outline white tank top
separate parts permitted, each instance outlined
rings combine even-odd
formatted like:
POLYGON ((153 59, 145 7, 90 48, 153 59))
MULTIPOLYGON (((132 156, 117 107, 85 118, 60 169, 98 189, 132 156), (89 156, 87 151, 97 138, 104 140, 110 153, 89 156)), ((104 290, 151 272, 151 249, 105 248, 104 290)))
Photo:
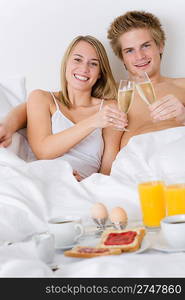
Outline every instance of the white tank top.
MULTIPOLYGON (((66 153, 62 156, 56 159, 63 159, 69 162, 73 169, 74 170, 78 171, 79 174, 84 177, 90 176, 92 173, 96 173, 99 169, 101 164, 101 160, 104 148, 104 143, 102 135, 102 129, 97 128, 80 142, 72 148, 66 153)), ((53 93, 50 92, 56 105, 56 110, 51 119, 52 127, 52 133, 55 134, 60 132, 75 125, 72 121, 65 116, 60 110, 56 99, 53 93)), ((102 100, 100 106, 100 111, 102 107, 104 99, 102 100)))

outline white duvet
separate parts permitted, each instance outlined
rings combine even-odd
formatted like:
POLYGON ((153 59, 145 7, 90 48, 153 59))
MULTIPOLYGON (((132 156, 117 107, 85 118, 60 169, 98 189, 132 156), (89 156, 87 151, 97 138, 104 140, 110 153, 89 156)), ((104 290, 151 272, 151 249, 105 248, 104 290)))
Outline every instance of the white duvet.
MULTIPOLYGON (((141 214, 137 190, 137 183, 151 175, 162 176, 173 173, 174 177, 180 174, 185 177, 185 157, 184 153, 185 145, 185 127, 177 127, 179 128, 168 129, 157 132, 135 136, 129 141, 128 145, 119 152, 112 168, 111 175, 107 176, 99 174, 94 174, 79 183, 72 174, 71 166, 66 162, 60 159, 26 162, 22 158, 26 159, 30 161, 30 151, 23 136, 19 134, 15 135, 13 144, 9 149, 1 148, 0 151, 0 242, 7 241, 18 243, 34 233, 47 231, 47 221, 50 217, 62 215, 76 215, 81 216, 85 223, 88 220, 90 209, 93 203, 97 201, 106 204, 109 210, 115 206, 121 206, 125 208, 128 214, 129 221, 141 220, 141 214), (21 153, 20 158, 16 155, 21 153)), ((12 276, 16 276, 16 272, 13 268, 17 259, 12 250, 9 256, 11 263, 8 269, 4 266, 8 264, 7 254, 7 246, 0 246, 1 257, 0 264, 1 267, 0 276, 10 276, 12 267, 12 276), (3 255, 7 258, 3 260, 3 255)), ((49 267, 47 271, 40 264, 40 273, 36 272, 34 276, 48 276, 50 273, 49 267)), ((96 273, 92 272, 93 277, 102 276, 102 269, 100 273, 96 267, 96 273)), ((21 263, 18 263, 17 276, 21 275, 21 263)), ((73 277, 72 265, 70 267, 71 273, 68 272, 66 276, 73 277)), ((107 270, 108 274, 116 275, 108 271, 113 270, 111 265, 109 270, 107 270)), ((22 270, 22 276, 29 276, 29 275, 22 270)), ((122 276, 119 269, 116 276, 122 276)), ((85 272, 81 268, 81 273, 84 277, 85 272)), ((119 257, 116 258, 116 259, 119 266, 119 257)), ((85 269, 86 263, 81 264, 85 269)), ((127 276, 125 269, 123 276, 127 276)), ((34 275, 33 269, 30 276, 34 275)), ((36 264, 33 257, 33 265, 36 264)), ((102 263, 106 259, 102 257, 102 263)), ((91 273, 88 270, 88 277, 91 273)), ((97 259, 97 264, 101 261, 97 259)))

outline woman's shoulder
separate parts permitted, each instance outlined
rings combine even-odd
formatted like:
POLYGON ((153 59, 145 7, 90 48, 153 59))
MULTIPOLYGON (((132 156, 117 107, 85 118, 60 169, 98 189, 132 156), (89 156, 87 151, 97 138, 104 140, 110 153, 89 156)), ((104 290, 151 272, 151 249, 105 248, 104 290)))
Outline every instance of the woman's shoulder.
POLYGON ((33 102, 31 103, 37 102, 37 103, 41 102, 46 104, 50 104, 52 99, 52 93, 53 93, 55 97, 58 93, 54 92, 50 92, 45 90, 38 89, 34 89, 36 90, 31 91, 28 96, 28 102, 33 102))
POLYGON ((50 92, 44 90, 38 89, 34 89, 36 90, 32 90, 29 94, 28 96, 29 98, 32 97, 47 97, 51 95, 50 92))

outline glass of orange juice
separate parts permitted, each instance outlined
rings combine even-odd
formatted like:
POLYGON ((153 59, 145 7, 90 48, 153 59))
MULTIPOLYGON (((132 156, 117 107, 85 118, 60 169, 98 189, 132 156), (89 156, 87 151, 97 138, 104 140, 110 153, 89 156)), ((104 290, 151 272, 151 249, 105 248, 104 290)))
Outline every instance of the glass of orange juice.
POLYGON ((153 229, 154 230, 160 228, 160 220, 164 218, 166 214, 165 211, 164 190, 164 185, 162 181, 156 180, 155 181, 151 181, 139 183, 138 188, 141 207, 143 219, 143 223, 146 228, 151 230, 153 229))
POLYGON ((172 173, 174 174, 167 174, 165 177, 164 195, 165 199, 166 211, 167 216, 169 216, 179 214, 185 214, 185 173, 179 174, 172 173))
POLYGON ((180 214, 185 214, 185 183, 183 184, 174 184, 166 185, 164 188, 164 194, 166 206, 166 212, 167 216, 175 215, 180 214))

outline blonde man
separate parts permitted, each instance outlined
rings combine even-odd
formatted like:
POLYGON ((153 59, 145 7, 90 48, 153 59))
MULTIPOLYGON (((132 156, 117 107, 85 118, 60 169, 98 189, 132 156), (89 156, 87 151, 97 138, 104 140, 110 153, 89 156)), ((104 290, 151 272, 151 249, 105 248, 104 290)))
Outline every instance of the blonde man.
POLYGON ((171 78, 163 76, 160 69, 162 55, 164 50, 165 40, 165 34, 161 24, 157 17, 150 13, 142 11, 130 11, 116 18, 112 23, 108 31, 108 38, 115 55, 119 57, 122 60, 131 80, 143 72, 147 72, 153 84, 157 99, 155 103, 149 106, 143 101, 137 93, 136 94, 133 102, 128 114, 128 128, 130 130, 125 132, 122 138, 121 147, 125 146, 131 137, 140 134, 174 127, 183 126, 185 123, 185 78, 171 78))

